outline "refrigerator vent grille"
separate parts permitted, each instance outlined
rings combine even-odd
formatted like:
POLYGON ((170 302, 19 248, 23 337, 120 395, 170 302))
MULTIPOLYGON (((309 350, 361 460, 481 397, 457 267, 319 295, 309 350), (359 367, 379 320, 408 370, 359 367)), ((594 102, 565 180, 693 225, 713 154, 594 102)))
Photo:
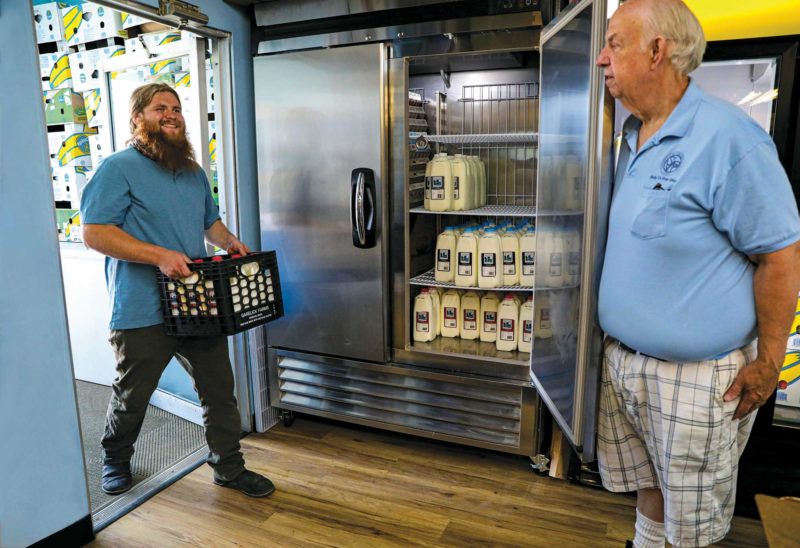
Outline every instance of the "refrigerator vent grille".
POLYGON ((331 364, 280 356, 277 370, 281 407, 332 416, 340 416, 371 424, 379 423, 385 428, 417 433, 432 432, 448 437, 515 449, 519 448, 522 414, 522 389, 517 386, 495 384, 454 382, 452 377, 441 375, 434 378, 413 377, 407 370, 397 373, 388 368, 381 371, 349 364, 331 364))

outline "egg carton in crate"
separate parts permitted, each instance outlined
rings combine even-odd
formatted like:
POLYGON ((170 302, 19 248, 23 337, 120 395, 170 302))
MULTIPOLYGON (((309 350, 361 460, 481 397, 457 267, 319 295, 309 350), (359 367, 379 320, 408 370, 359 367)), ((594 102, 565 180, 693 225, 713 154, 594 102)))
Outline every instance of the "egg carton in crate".
POLYGON ((165 324, 168 334, 189 336, 226 334, 231 335, 271 321, 283 316, 283 308, 276 255, 274 251, 256 252, 246 255, 217 256, 195 259, 190 267, 193 273, 184 279, 172 279, 157 270, 165 324))

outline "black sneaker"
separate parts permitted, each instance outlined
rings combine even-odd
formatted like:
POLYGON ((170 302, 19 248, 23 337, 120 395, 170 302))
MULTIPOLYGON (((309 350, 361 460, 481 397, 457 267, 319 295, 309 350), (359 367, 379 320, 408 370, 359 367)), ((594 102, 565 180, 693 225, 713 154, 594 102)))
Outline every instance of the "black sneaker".
POLYGON ((102 477, 101 488, 104 493, 111 495, 115 495, 123 493, 129 490, 132 485, 132 478, 129 461, 124 463, 110 464, 104 464, 102 470, 102 477))
POLYGON ((225 481, 214 478, 214 483, 217 485, 237 490, 251 497, 266 497, 272 494, 276 490, 274 485, 268 478, 246 469, 234 479, 229 481, 225 481))

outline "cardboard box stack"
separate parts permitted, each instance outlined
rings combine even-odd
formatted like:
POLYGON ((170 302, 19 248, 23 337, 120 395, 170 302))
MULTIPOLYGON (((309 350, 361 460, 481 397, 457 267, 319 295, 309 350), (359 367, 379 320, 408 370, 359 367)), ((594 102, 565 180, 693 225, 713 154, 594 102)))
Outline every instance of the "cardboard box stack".
MULTIPOLYGON (((183 52, 193 38, 188 32, 171 29, 143 33, 158 26, 143 18, 125 13, 85 0, 63 0, 55 1, 33 0, 33 6, 39 54, 43 106, 48 129, 50 158, 54 195, 57 207, 75 225, 74 213, 78 209, 82 190, 104 158, 113 151, 111 120, 108 98, 101 95, 104 66, 108 59, 124 55, 141 57, 139 72, 127 71, 123 75, 145 83, 160 81, 173 85, 181 98, 186 116, 191 114, 195 107, 190 100, 189 66, 183 66, 189 57, 183 52), (167 60, 150 62, 152 55, 176 54, 167 60)), ((208 111, 213 112, 213 82, 210 64, 207 60, 208 111)), ((216 135, 210 137, 210 155, 215 156, 216 135)), ((66 238, 66 224, 59 223, 60 238, 66 238)), ((210 179, 216 179, 216 163, 213 158, 210 179)), ((72 230, 70 238, 79 238, 80 231, 72 230)), ((216 199, 216 180, 211 180, 216 199)))

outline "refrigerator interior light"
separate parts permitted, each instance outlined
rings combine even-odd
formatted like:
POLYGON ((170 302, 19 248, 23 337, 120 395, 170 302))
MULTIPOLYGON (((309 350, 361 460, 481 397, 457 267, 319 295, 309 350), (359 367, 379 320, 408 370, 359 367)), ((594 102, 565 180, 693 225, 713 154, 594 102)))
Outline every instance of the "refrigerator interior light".
POLYGON ((751 101, 757 97, 760 96, 760 93, 755 91, 751 91, 736 104, 741 105, 743 105, 750 102, 751 101))
POLYGON ((774 101, 778 96, 778 89, 773 89, 763 93, 757 98, 756 98, 751 101, 749 106, 754 106, 762 103, 774 101))

